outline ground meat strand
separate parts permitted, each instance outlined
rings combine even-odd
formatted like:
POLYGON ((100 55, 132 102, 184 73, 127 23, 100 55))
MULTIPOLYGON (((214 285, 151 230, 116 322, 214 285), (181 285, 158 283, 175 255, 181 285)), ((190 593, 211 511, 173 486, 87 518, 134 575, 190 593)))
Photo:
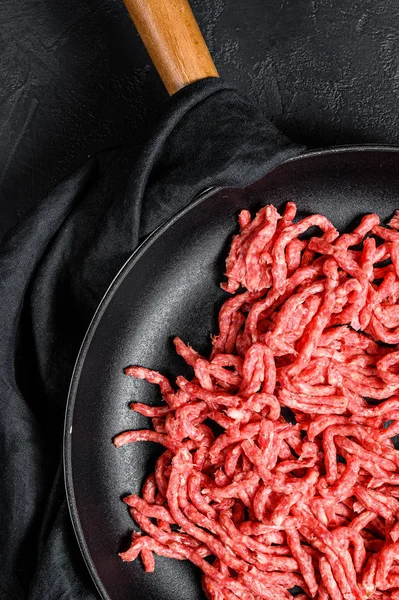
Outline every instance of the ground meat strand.
POLYGON ((123 499, 141 532, 133 531, 130 547, 119 556, 128 563, 140 557, 146 573, 156 569, 155 556, 192 561, 203 573, 202 587, 209 600, 273 600, 293 598, 289 591, 297 585, 303 591, 295 593, 299 600, 399 600, 399 489, 399 455, 391 439, 399 433, 399 307, 399 211, 385 228, 376 215, 366 215, 352 232, 340 235, 329 220, 317 214, 296 221, 296 206, 290 202, 281 216, 274 206, 264 206, 253 219, 246 209, 239 214, 239 232, 233 239, 226 265, 227 282, 221 286, 232 295, 219 312, 219 332, 213 339, 213 350, 208 360, 178 337, 174 341, 176 351, 192 369, 192 379, 178 376, 174 386, 164 375, 140 365, 125 367, 125 375, 158 385, 162 399, 155 407, 134 400, 130 406, 133 411, 152 420, 153 429, 123 431, 112 440, 117 448, 136 442, 152 441, 166 448, 142 486, 141 495, 130 494, 123 499), (309 237, 309 228, 321 228, 322 235, 309 237))

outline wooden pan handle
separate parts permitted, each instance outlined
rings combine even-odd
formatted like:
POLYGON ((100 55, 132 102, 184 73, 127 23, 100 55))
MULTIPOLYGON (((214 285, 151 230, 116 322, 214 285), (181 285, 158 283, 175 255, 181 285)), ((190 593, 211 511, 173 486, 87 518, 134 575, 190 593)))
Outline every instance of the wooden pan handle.
POLYGON ((168 92, 172 95, 180 89, 189 84, 207 77, 218 77, 217 71, 203 37, 187 0, 123 0, 148 52, 168 92))

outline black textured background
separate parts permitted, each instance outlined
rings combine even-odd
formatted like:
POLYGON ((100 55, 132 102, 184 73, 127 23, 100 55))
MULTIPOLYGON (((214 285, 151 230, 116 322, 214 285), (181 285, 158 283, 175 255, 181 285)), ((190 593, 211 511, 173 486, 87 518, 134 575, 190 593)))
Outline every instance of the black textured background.
MULTIPOLYGON (((139 148, 148 126, 167 97, 120 0, 7 0, 0 3, 0 236, 71 170, 102 149, 122 143, 139 148)), ((192 0, 192 6, 221 75, 247 94, 280 129, 296 141, 315 147, 351 143, 398 143, 399 67, 399 4, 393 0, 199 0, 192 0)))

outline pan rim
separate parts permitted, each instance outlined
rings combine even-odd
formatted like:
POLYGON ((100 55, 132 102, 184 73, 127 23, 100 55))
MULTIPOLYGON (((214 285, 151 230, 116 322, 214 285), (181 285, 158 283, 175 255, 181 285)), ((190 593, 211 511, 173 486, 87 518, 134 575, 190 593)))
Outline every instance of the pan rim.
MULTIPOLYGON (((71 453, 72 445, 72 426, 76 397, 76 393, 79 383, 81 371, 92 339, 99 323, 108 305, 125 276, 153 243, 168 229, 183 216, 203 202, 210 196, 224 189, 238 186, 219 186, 206 189, 190 203, 170 219, 160 225, 135 249, 116 274, 106 290, 89 324, 79 349, 71 377, 66 406, 63 435, 63 458, 64 480, 68 508, 72 524, 79 548, 94 584, 103 600, 112 600, 105 588, 98 573, 88 548, 77 508, 73 482, 71 453)), ((352 145, 351 144, 325 148, 306 150, 299 155, 290 158, 272 169, 266 175, 286 164, 297 162, 319 156, 357 152, 383 152, 399 154, 399 146, 391 144, 370 144, 352 145)))

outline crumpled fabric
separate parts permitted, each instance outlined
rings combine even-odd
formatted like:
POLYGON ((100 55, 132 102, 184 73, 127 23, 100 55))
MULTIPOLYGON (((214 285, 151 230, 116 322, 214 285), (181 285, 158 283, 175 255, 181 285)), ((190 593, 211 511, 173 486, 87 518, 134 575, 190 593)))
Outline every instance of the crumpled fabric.
POLYGON ((126 148, 113 149, 97 156, 64 181, 22 222, 5 239, 0 250, 0 403, 1 407, 0 440, 1 499, 0 506, 0 598, 6 600, 70 600, 95 600, 98 596, 77 545, 69 515, 63 480, 62 447, 63 424, 70 379, 81 342, 95 310, 112 279, 138 244, 155 228, 186 206, 202 191, 212 186, 244 186, 255 181, 279 164, 303 151, 303 147, 290 142, 243 96, 219 79, 208 79, 188 87, 171 98, 135 164, 126 148))

